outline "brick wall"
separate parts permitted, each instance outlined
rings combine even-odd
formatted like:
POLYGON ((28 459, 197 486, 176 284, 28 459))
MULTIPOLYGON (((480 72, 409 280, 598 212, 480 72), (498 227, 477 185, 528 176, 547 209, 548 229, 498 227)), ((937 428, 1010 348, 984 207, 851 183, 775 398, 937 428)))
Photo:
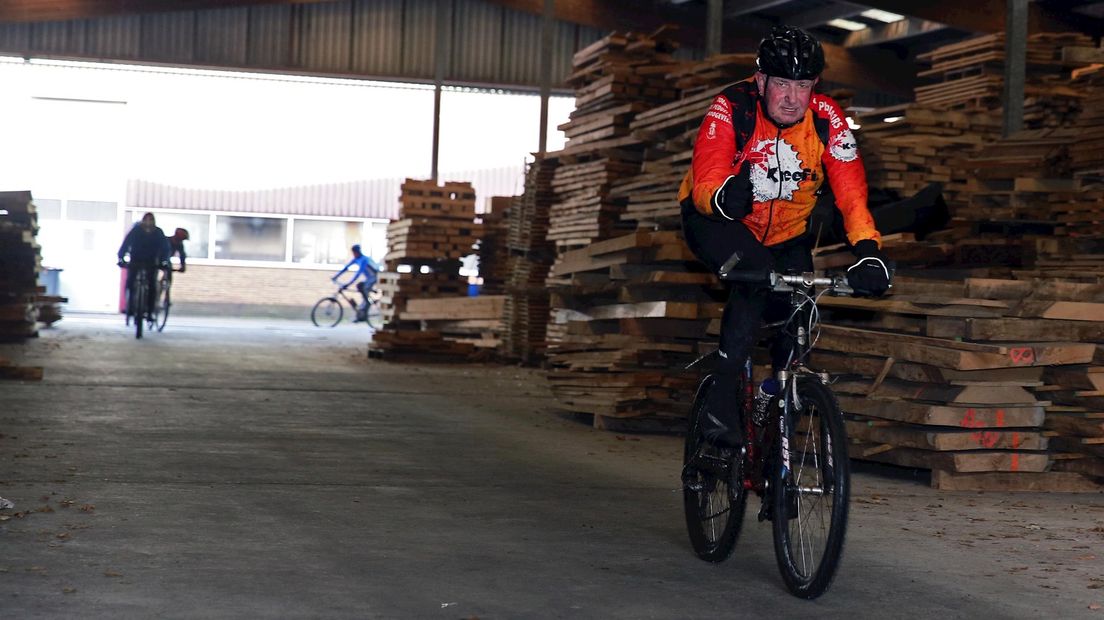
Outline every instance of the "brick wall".
POLYGON ((271 268, 212 265, 199 265, 189 263, 185 274, 174 273, 172 297, 173 311, 183 314, 211 314, 227 316, 267 316, 308 319, 310 311, 317 300, 332 293, 335 289, 329 278, 338 270, 333 268, 271 268))

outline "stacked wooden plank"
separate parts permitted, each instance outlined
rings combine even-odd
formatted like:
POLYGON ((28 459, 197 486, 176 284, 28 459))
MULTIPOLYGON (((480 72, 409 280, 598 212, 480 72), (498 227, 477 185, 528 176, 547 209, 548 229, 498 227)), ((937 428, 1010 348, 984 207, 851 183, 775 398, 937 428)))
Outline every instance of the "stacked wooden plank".
POLYGON ((885 299, 822 298, 822 311, 833 324, 822 329, 813 363, 845 378, 835 384, 843 409, 850 414, 848 433, 854 442, 853 457, 933 470, 932 485, 948 489, 1035 489, 1048 484, 1063 490, 1100 489, 1094 480, 1067 468, 1066 461, 1079 461, 1077 471, 1089 472, 1099 466, 1091 452, 1072 449, 1086 444, 1077 432, 1090 432, 1095 414, 1092 378, 1104 369, 1093 370, 1100 361, 1097 342, 1104 342, 1104 289, 1099 285, 1078 284, 1048 279, 1033 281, 979 278, 941 280, 900 277, 894 295, 885 299))
POLYGON ((35 240, 38 227, 36 211, 29 192, 0 192, 0 340, 11 341, 37 336, 37 318, 36 298, 41 292, 37 280, 41 267, 40 247, 35 240))
POLYGON ((1072 87, 1085 94, 1085 102, 1095 102, 1095 105, 1084 105, 1080 114, 1073 124, 1077 131, 1077 136, 1074 142, 1069 146, 1070 166, 1076 176, 1093 177, 1097 179, 1104 179, 1104 106, 1099 104, 1100 98, 1104 96, 1104 64, 1099 64, 1076 72, 1072 83, 1072 87))
POLYGON ((482 279, 481 294, 494 295, 503 294, 509 273, 507 240, 509 229, 509 209, 516 197, 491 197, 489 210, 479 215, 481 234, 478 244, 479 272, 482 279))
POLYGON ((678 93, 665 78, 666 73, 681 66, 671 55, 676 46, 660 32, 650 35, 615 32, 576 53, 573 59, 573 72, 567 81, 576 91, 576 108, 569 121, 560 127, 568 137, 568 144, 558 155, 561 164, 557 169, 552 183, 558 201, 551 207, 549 237, 561 251, 585 245, 597 239, 609 238, 619 226, 618 217, 624 207, 624 199, 609 196, 610 184, 620 177, 637 173, 641 159, 639 140, 631 135, 629 124, 635 115, 673 100, 678 93))
POLYGON ((679 428, 685 421, 686 407, 696 385, 698 374, 683 368, 696 358, 710 319, 719 316, 722 306, 714 297, 714 276, 697 271, 678 231, 639 231, 566 253, 554 267, 549 280, 563 337, 549 344, 548 359, 551 369, 548 376, 554 394, 566 409, 592 415, 596 428, 651 430, 679 428))
POLYGON ((555 246, 547 237, 550 207, 555 198, 550 184, 559 160, 553 157, 538 157, 527 170, 524 192, 512 204, 506 245, 509 253, 508 274, 504 312, 505 329, 500 354, 505 358, 530 363, 537 361, 544 351, 549 318, 549 294, 545 281, 555 256, 555 246))
POLYGON ((404 322, 402 314, 411 300, 418 299, 462 296, 467 294, 468 282, 459 275, 460 258, 472 254, 474 245, 479 235, 475 217, 475 193, 470 183, 423 181, 408 179, 402 184, 400 219, 388 225, 387 272, 381 273, 377 288, 381 291, 381 308, 387 327, 374 335, 369 355, 380 355, 391 359, 400 357, 408 350, 419 350, 436 346, 444 353, 454 351, 453 347, 439 334, 434 335, 405 333, 421 331, 420 322, 404 322))
POLYGON ((980 112, 950 111, 916 105, 908 105, 878 110, 858 117, 859 128, 855 133, 866 168, 869 185, 874 188, 893 191, 903 196, 911 196, 931 183, 942 183, 944 190, 944 197, 953 210, 965 205, 968 174, 957 164, 959 160, 1000 136, 1000 118, 990 113, 980 112))
MULTIPOLYGON (((930 63, 930 68, 918 73, 920 77, 938 78, 938 83, 916 87, 915 92, 916 104, 947 109, 999 109, 1003 83, 1004 47, 1004 33, 996 33, 941 47, 918 57, 918 61, 930 63)), ((1087 63, 1063 59, 1063 47, 1092 46, 1091 37, 1074 33, 1038 33, 1028 36, 1026 52, 1028 79, 1025 89, 1026 95, 1049 97, 1051 102, 1058 103, 1049 87, 1035 78, 1040 74, 1052 73, 1070 66, 1080 66, 1087 63)), ((1062 98, 1077 98, 1077 92, 1063 93, 1062 98)), ((1034 105, 1048 106, 1047 102, 1037 101, 1034 105)), ((1045 122, 1045 114, 1039 117, 1039 122, 1045 122)))
POLYGON ((400 317, 401 321, 419 321, 422 325, 422 330, 438 332, 444 340, 469 344, 480 349, 496 349, 500 344, 505 295, 480 295, 473 297, 452 297, 433 299, 410 299, 400 317))

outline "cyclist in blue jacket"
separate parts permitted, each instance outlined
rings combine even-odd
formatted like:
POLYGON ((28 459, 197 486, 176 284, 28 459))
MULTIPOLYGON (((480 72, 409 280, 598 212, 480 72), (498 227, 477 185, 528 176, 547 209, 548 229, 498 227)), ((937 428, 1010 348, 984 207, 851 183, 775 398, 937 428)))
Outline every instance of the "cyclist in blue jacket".
MULTIPOLYGON (((147 301, 149 306, 143 311, 151 314, 157 301, 157 270, 168 261, 168 242, 161 228, 157 227, 153 213, 145 213, 138 224, 134 225, 125 238, 117 253, 119 267, 125 266, 124 257, 129 254, 130 261, 126 281, 127 297, 129 301, 136 273, 140 269, 146 271, 150 290, 147 301)), ((128 309, 128 313, 138 316, 141 309, 128 309)))
POLYGON ((357 316, 354 322, 365 322, 367 317, 368 294, 378 279, 379 265, 371 258, 362 254, 360 245, 356 244, 351 247, 353 258, 338 272, 330 279, 335 282, 355 265, 359 269, 351 279, 341 287, 347 288, 354 283, 362 296, 363 300, 357 311, 357 316), (357 282, 362 276, 364 281, 357 282))

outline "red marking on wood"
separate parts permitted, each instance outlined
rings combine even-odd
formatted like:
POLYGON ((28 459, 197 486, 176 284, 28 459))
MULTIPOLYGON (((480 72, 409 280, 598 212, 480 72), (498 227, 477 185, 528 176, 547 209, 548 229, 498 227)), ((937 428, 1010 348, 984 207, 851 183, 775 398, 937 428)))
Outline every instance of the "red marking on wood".
MULTIPOLYGON (((1011 458, 1010 470, 1013 472, 1019 472, 1019 452, 1013 452, 1011 458)), ((1014 444, 1018 443, 1015 438, 1015 433, 1013 442, 1014 444)))
POLYGON ((1004 422, 1005 412, 1001 409, 997 409, 995 413, 996 413, 996 427, 1004 427, 1004 422))
POLYGON ((1011 360, 1014 365, 1032 365, 1035 361, 1035 353, 1033 348, 1029 347, 1018 347, 1010 349, 1009 354, 1011 360))

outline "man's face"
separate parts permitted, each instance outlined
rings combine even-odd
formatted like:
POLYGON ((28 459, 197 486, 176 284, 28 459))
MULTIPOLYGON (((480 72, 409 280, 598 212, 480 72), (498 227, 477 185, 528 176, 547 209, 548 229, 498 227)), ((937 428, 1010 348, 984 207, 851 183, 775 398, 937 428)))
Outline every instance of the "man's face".
POLYGON ((146 232, 152 231, 155 226, 155 217, 151 214, 146 214, 141 221, 141 226, 146 232))
POLYGON ((760 91, 763 95, 768 115, 776 122, 785 125, 795 124, 802 119, 808 107, 817 79, 809 80, 793 80, 773 76, 769 77, 761 73, 757 73, 756 78, 760 91))

